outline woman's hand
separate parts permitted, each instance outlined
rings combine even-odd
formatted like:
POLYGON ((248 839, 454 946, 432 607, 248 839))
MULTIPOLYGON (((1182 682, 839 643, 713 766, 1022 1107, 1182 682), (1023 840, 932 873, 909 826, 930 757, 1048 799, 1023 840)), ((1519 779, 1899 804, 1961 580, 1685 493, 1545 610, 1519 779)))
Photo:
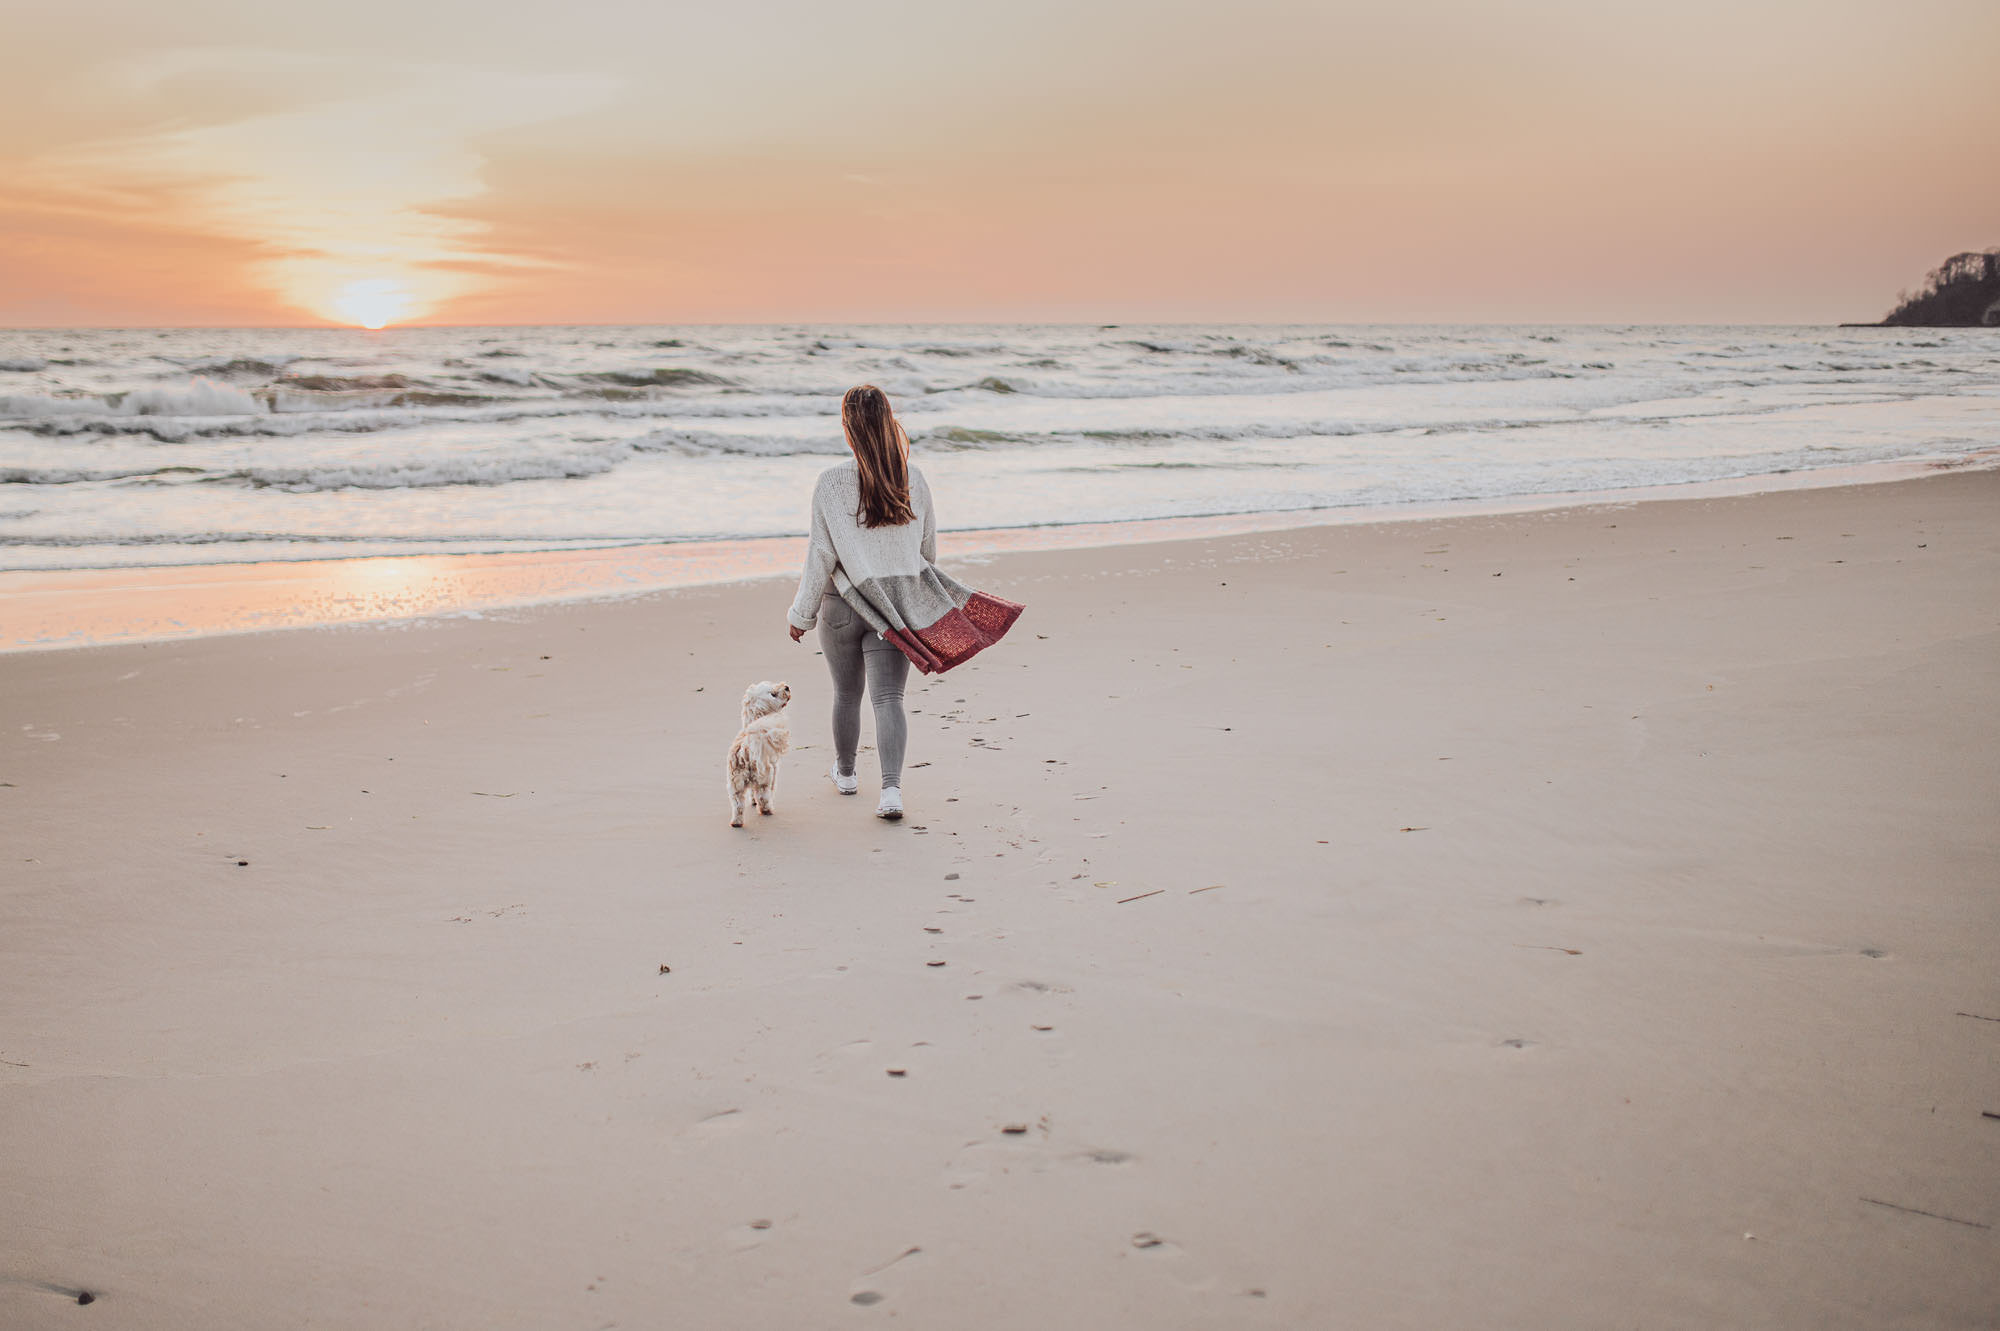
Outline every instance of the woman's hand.
POLYGON ((791 638, 795 643, 802 640, 805 631, 795 626, 788 626, 788 630, 791 638))

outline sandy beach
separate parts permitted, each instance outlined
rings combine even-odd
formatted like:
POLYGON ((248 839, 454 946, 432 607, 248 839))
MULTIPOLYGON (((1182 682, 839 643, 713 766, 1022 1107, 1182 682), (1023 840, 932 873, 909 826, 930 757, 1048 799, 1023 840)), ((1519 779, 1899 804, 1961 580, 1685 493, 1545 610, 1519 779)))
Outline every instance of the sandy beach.
POLYGON ((958 575, 1030 607, 1006 643, 946 678, 915 683, 905 823, 873 820, 872 753, 855 800, 830 787, 824 666, 785 638, 782 578, 450 618, 0 655, 0 1325, 12 1327, 981 1327, 1973 1328, 2000 1322, 2000 472, 1976 471, 1887 484, 949 559, 958 575), (789 680, 795 737, 772 817, 732 831, 720 768, 745 684, 789 680))

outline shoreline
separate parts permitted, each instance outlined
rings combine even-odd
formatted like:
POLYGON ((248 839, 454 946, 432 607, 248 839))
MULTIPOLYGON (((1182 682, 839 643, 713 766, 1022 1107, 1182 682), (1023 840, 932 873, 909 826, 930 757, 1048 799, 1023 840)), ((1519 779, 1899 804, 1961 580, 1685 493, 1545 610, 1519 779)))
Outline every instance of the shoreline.
MULTIPOLYGON (((469 617, 539 605, 594 601, 793 575, 804 547, 803 535, 716 541, 657 542, 544 550, 0 571, 0 655, 439 617, 469 617)), ((2000 448, 1944 459, 1911 459, 1615 490, 1561 492, 1421 504, 1302 509, 943 532, 947 561, 978 560, 1025 550, 1078 550, 1336 526, 1360 526, 1885 484, 2000 466, 2000 448)))

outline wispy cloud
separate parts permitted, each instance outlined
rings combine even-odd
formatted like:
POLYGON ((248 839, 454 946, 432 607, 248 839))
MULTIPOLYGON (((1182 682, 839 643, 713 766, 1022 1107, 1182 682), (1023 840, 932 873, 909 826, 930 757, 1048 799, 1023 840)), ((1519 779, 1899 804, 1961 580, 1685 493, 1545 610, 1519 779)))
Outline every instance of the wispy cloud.
POLYGON ((415 316, 477 288, 489 273, 544 263, 498 251, 487 243, 486 227, 457 209, 484 192, 482 143, 487 136, 596 109, 611 99, 619 82, 603 75, 528 74, 429 64, 386 65, 292 53, 193 49, 158 54, 104 71, 106 81, 131 94, 164 83, 202 81, 255 89, 234 108, 157 124, 126 135, 70 146, 25 164, 14 185, 76 216, 145 216, 243 244, 250 271, 286 305, 326 317, 344 318, 343 295, 360 285, 401 291, 404 317, 415 316))

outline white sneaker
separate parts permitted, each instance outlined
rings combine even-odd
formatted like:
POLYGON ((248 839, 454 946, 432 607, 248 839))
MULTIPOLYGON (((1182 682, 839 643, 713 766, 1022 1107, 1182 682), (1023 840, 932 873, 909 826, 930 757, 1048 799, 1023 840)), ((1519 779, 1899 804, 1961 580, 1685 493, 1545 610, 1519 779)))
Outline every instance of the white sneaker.
POLYGON ((829 769, 829 776, 839 793, 843 795, 852 795, 857 793, 859 784, 857 774, 842 775, 836 767, 829 769))
POLYGON ((903 806, 899 788, 888 787, 883 789, 876 814, 880 818, 892 821, 900 820, 903 816, 903 806))

